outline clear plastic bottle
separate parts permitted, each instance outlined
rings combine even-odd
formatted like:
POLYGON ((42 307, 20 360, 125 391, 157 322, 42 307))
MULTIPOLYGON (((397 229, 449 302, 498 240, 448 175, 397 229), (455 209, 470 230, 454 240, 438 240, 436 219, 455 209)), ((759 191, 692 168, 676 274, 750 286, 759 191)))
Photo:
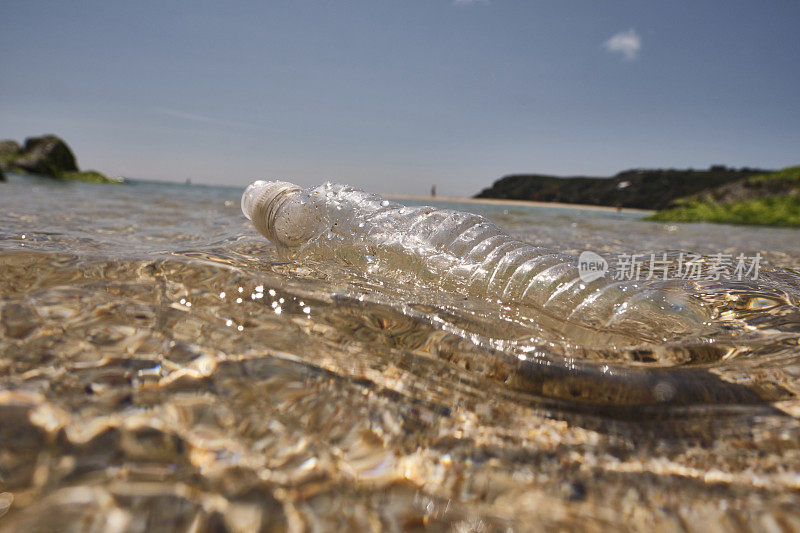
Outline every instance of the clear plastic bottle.
POLYGON ((242 211, 261 233, 274 243, 283 259, 334 260, 402 282, 413 283, 475 297, 497 299, 534 308, 543 324, 560 330, 579 342, 597 340, 610 332, 621 334, 635 344, 642 341, 663 341, 700 330, 708 314, 700 303, 678 288, 659 282, 619 282, 605 278, 586 283, 579 278, 576 258, 514 239, 496 225, 480 215, 430 207, 407 207, 345 185, 326 183, 316 188, 304 189, 290 183, 277 181, 256 181, 247 188, 242 198, 242 211))

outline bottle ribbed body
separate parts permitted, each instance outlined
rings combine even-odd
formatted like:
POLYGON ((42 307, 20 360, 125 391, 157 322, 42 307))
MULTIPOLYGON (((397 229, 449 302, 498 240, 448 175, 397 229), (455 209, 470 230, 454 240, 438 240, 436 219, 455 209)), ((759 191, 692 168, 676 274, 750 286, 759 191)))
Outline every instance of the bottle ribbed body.
POLYGON ((560 329, 581 328, 583 337, 612 331, 620 332, 634 340, 659 341, 698 330, 706 318, 704 309, 686 294, 661 287, 658 283, 620 282, 605 277, 586 283, 580 279, 575 256, 555 252, 514 239, 496 225, 480 215, 429 207, 409 207, 342 185, 327 183, 319 187, 303 190, 282 185, 275 198, 267 194, 249 215, 261 232, 276 244, 282 257, 337 261, 405 283, 414 283, 468 296, 503 300, 539 310, 542 320, 562 325, 560 329))

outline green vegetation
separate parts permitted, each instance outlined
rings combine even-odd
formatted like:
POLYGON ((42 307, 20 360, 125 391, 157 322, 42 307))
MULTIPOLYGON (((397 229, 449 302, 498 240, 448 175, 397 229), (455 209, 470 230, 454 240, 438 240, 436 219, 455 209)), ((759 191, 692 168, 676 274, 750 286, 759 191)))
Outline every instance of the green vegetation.
POLYGON ((476 196, 482 198, 494 198, 626 207, 649 209, 665 209, 676 199, 766 172, 762 170, 746 168, 736 169, 715 165, 705 170, 685 169, 634 169, 621 172, 612 177, 563 177, 543 175, 511 175, 502 178, 476 196))
POLYGON ((566 178, 546 175, 513 175, 504 177, 480 193, 477 197, 643 208, 661 210, 647 219, 656 221, 707 222, 752 225, 787 226, 800 227, 800 165, 776 171, 767 171, 748 168, 735 169, 715 164, 706 170, 644 169, 627 170, 609 178, 577 177, 566 178))
POLYGON ((800 166, 796 166, 792 167, 788 167, 774 172, 755 176, 748 179, 747 182, 753 184, 759 184, 780 181, 795 182, 800 183, 800 166))
POLYGON ((785 197, 771 197, 746 200, 730 204, 723 204, 707 201, 694 201, 676 208, 662 210, 646 219, 656 221, 701 222, 753 225, 778 226, 791 226, 800 227, 800 196, 787 196, 785 197))
POLYGON ((17 158, 21 149, 20 145, 14 141, 7 140, 9 141, 0 141, 0 181, 6 180, 2 172, 9 170, 14 162, 17 158))
POLYGON ((79 171, 65 172, 58 175, 58 178, 62 179, 95 183, 100 183, 119 184, 123 181, 110 178, 99 172, 94 170, 88 170, 86 171, 79 171))
POLYGON ((653 221, 702 222, 751 225, 800 227, 800 166, 786 168, 775 172, 755 176, 689 197, 676 200, 671 206, 649 217, 653 221))

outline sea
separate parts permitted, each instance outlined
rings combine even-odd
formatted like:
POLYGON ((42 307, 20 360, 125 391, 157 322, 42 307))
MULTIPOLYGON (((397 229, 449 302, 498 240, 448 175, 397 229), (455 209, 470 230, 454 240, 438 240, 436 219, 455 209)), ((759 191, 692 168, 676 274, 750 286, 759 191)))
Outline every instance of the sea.
POLYGON ((513 203, 399 200, 482 214, 520 240, 561 252, 607 264, 610 275, 647 276, 655 258, 685 262, 666 272, 712 288, 700 296, 716 313, 703 336, 625 347, 560 336, 542 339, 537 310, 475 296, 423 290, 341 264, 283 258, 240 212, 241 188, 128 180, 119 186, 69 182, 12 174, 0 186, 0 531, 541 531, 654 530, 665 531, 800 531, 800 229, 648 222, 644 212, 513 203), (712 284, 699 279, 722 261, 727 266, 712 284), (528 347, 535 347, 538 363, 527 360, 528 347))

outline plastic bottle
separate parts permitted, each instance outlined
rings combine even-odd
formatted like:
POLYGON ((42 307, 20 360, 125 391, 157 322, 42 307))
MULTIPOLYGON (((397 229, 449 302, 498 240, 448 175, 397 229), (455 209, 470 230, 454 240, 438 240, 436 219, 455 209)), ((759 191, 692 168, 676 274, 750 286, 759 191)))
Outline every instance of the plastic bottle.
POLYGON ((709 317, 705 308, 680 289, 661 282, 618 282, 604 277, 586 284, 579 278, 576 258, 514 239, 496 225, 480 215, 430 207, 407 207, 345 185, 326 183, 316 188, 304 189, 285 181, 256 181, 247 188, 242 198, 242 211, 261 233, 274 243, 282 259, 302 259, 333 260, 395 280, 477 297, 493 299, 534 308, 538 320, 547 327, 556 329, 578 342, 593 344, 621 335, 631 344, 644 341, 662 342, 681 335, 698 332, 709 317))

